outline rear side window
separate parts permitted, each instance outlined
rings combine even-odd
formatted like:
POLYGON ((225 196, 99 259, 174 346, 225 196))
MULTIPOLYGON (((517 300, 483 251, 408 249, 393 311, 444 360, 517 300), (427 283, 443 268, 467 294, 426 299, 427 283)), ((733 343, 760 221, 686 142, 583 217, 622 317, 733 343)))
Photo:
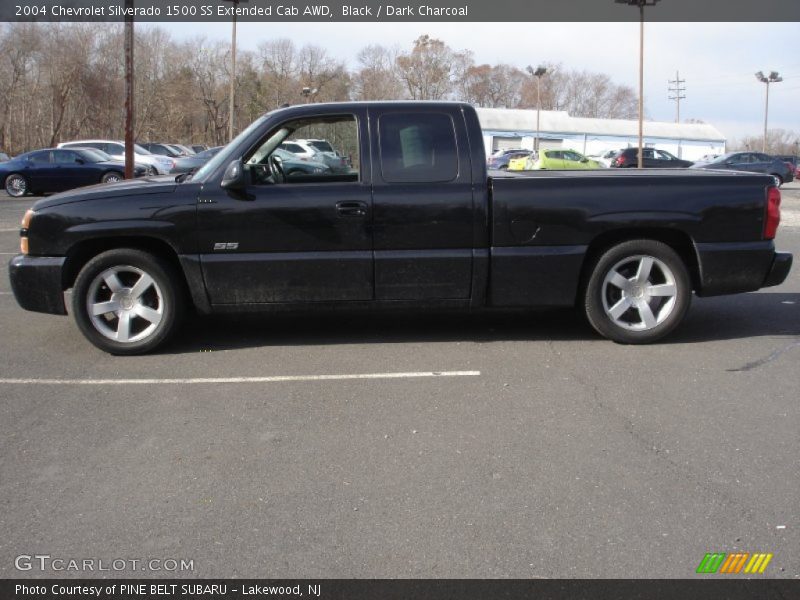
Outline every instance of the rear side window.
POLYGON ((50 151, 43 151, 41 152, 37 152, 30 155, 29 156, 28 160, 33 163, 38 164, 49 164, 51 161, 51 155, 50 151))
POLYGON ((447 182, 456 179, 458 172, 458 158, 454 124, 450 116, 442 113, 393 113, 380 116, 379 122, 380 150, 381 169, 384 181, 396 183, 414 183, 447 182))

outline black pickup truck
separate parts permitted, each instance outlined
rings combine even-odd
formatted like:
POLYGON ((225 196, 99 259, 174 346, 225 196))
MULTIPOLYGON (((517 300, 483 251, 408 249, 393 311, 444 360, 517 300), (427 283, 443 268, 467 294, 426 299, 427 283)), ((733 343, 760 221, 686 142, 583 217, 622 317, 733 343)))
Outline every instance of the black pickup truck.
POLYGON ((72 288, 72 311, 83 334, 99 348, 118 355, 151 351, 171 335, 187 309, 203 313, 248 310, 363 308, 502 309, 541 306, 580 306, 599 334, 623 343, 647 343, 662 337, 681 323, 694 293, 704 296, 751 291, 785 281, 793 256, 776 252, 773 241, 779 221, 780 194, 773 176, 729 172, 670 170, 547 172, 488 175, 481 128, 474 108, 462 103, 397 102, 316 104, 289 107, 264 114, 193 175, 148 178, 80 189, 40 200, 23 217, 20 254, 11 260, 9 273, 17 302, 28 310, 66 315, 64 292, 72 288), (325 139, 345 161, 337 168, 275 150, 291 139, 325 139))

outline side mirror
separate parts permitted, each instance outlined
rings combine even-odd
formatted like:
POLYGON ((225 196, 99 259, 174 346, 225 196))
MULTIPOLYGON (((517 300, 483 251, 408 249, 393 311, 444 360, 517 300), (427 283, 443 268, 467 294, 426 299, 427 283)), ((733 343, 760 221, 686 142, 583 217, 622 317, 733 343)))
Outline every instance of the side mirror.
POLYGON ((231 162, 226 169, 221 182, 221 187, 227 190, 234 191, 241 191, 245 189, 246 185, 246 181, 244 167, 240 158, 231 162))

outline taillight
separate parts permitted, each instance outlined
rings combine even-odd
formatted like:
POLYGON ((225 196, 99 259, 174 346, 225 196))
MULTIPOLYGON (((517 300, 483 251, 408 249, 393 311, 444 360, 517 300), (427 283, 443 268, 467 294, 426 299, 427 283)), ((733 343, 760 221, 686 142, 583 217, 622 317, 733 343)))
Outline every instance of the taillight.
POLYGON ((614 162, 617 166, 623 166, 625 161, 625 160, 624 156, 621 155, 617 157, 614 162))
POLYGON ((777 187, 768 187, 767 203, 763 234, 764 239, 770 240, 775 238, 780 221, 780 212, 781 194, 777 187))

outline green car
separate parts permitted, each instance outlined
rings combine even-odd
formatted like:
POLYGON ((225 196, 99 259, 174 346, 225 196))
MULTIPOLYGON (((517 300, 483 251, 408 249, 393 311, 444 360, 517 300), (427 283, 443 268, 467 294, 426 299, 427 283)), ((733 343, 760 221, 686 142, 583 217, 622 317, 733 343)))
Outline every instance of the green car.
POLYGON ((577 152, 572 150, 565 150, 547 149, 539 151, 539 157, 528 164, 528 169, 539 169, 558 170, 569 169, 573 170, 578 169, 598 169, 603 167, 599 162, 592 160, 577 152))

